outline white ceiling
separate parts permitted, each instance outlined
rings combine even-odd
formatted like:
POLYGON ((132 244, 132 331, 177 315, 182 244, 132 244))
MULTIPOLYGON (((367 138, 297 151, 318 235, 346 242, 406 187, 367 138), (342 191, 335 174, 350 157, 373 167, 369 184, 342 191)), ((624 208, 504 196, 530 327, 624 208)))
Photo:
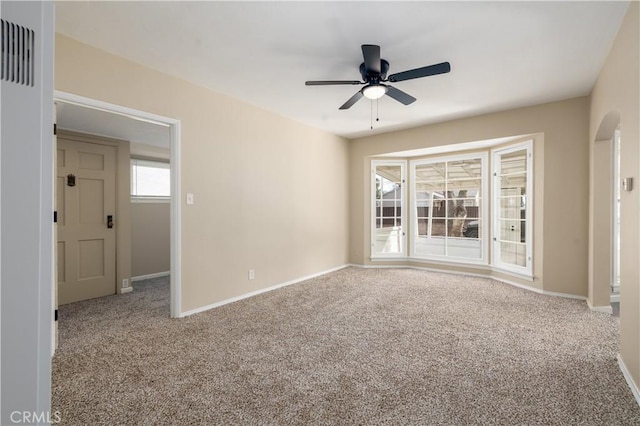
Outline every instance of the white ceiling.
POLYGON ((170 142, 170 127, 133 118, 128 116, 85 107, 66 102, 56 101, 57 126, 63 129, 126 140, 131 141, 131 151, 133 155, 164 158, 169 158, 170 142))
POLYGON ((589 94, 613 41, 629 2, 304 2, 56 2, 56 31, 110 52, 290 118, 342 136, 355 137, 478 114, 581 96, 589 94), (452 73, 396 83, 396 87, 419 99, 407 107, 386 96, 379 101, 380 122, 370 131, 371 103, 365 97, 349 110, 339 111, 339 107, 358 90, 359 86, 306 87, 305 80, 360 79, 358 67, 362 61, 361 44, 381 45, 381 56, 390 62, 389 74, 446 61, 451 63, 452 73))

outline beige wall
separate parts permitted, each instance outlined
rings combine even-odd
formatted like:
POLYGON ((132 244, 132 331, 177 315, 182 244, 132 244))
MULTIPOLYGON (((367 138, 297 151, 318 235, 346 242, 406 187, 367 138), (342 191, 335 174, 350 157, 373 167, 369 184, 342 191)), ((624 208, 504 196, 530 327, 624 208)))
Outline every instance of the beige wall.
POLYGON ((161 73, 57 34, 56 39, 55 89, 181 120, 181 192, 195 194, 195 205, 188 205, 181 199, 182 311, 190 310, 348 263, 348 193, 347 188, 348 144, 345 140, 161 73), (256 280, 248 280, 248 269, 255 269, 256 280))
POLYGON ((132 238, 131 261, 132 277, 137 277, 170 271, 170 202, 132 202, 131 206, 132 226, 132 238))
MULTIPOLYGON (((584 97, 569 100, 457 120, 353 140, 350 149, 350 187, 351 199, 350 222, 350 259, 353 264, 372 264, 369 258, 370 230, 369 204, 369 170, 371 156, 400 151, 521 135, 534 134, 534 282, 523 281, 508 275, 493 273, 494 276, 547 291, 583 296, 587 296, 589 151, 588 136, 588 98, 584 97)), ((409 265, 490 274, 486 271, 465 268, 445 267, 427 262, 413 263, 409 265)), ((374 264, 387 264, 377 260, 374 264)))
MULTIPOLYGON (((640 4, 632 1, 608 56, 591 94, 590 127, 591 153, 596 156, 596 141, 612 137, 614 127, 611 126, 611 117, 619 118, 621 137, 621 177, 634 177, 634 188, 631 192, 621 192, 621 268, 620 311, 621 321, 620 344, 621 356, 636 385, 640 385, 640 191, 640 109, 640 77, 639 57, 640 47, 640 4)), ((611 225, 598 222, 594 219, 593 229, 611 225)), ((597 236, 592 235, 592 241, 597 236)))

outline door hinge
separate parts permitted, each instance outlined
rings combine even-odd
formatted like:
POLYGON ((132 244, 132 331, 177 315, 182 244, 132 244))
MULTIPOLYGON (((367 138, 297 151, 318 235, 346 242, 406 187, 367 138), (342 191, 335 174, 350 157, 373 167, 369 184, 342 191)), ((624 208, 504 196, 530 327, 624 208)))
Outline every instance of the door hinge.
POLYGON ((57 211, 54 211, 53 214, 53 222, 56 223, 58 222, 58 218, 57 211))
POLYGON ((56 135, 57 135, 57 125, 55 122, 53 125, 53 134, 56 135))
POLYGON ((58 309, 55 309, 54 312, 54 321, 58 321, 58 309))

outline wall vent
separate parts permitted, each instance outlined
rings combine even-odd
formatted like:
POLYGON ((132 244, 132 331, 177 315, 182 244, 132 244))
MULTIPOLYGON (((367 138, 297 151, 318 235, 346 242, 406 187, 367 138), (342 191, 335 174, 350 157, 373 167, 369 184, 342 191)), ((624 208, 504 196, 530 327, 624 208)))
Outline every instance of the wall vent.
POLYGON ((35 40, 34 31, 22 26, 1 19, 1 58, 0 62, 1 68, 1 80, 34 87, 34 79, 35 66, 34 62, 35 54, 35 40))

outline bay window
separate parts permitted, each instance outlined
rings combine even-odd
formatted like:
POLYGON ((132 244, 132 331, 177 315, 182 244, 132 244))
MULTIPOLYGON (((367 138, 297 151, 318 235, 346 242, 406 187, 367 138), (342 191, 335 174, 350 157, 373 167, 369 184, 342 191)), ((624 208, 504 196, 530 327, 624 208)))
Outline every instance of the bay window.
POLYGON ((529 278, 533 276, 532 234, 533 226, 532 209, 533 163, 532 158, 533 140, 493 149, 487 148, 474 153, 405 160, 371 160, 371 259, 378 260, 399 258, 421 261, 448 262, 457 264, 486 265, 492 268, 529 278), (405 235, 410 235, 408 242, 405 235))

